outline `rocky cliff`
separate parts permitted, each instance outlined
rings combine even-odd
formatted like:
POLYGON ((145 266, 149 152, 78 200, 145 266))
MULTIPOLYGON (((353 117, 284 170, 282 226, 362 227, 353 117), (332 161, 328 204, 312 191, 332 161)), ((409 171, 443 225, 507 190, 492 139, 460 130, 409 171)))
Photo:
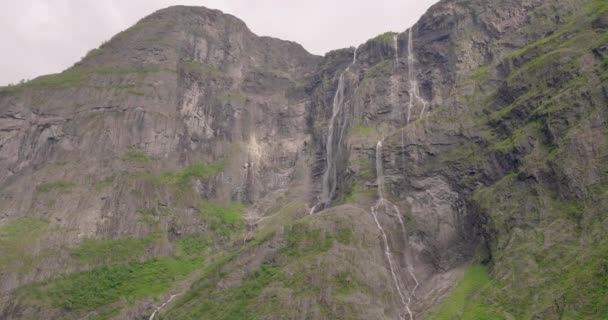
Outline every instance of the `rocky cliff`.
POLYGON ((323 57, 313 56, 296 43, 256 36, 238 18, 205 8, 173 7, 156 12, 93 51, 68 70, 0 90, 0 308, 1 319, 602 319, 608 315, 608 218, 608 126, 608 3, 601 0, 517 0, 501 1, 443 0, 431 8, 414 26, 402 33, 385 33, 355 48, 332 51, 323 57))

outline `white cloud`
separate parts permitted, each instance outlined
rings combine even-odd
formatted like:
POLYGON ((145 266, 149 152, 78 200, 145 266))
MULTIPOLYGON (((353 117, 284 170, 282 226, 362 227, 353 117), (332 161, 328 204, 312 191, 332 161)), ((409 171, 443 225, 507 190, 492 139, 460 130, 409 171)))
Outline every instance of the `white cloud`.
POLYGON ((376 35, 386 31, 404 31, 416 21, 436 0, 310 0, 306 1, 282 0, 75 0, 3 0, 3 9, 0 13, 0 35, 3 40, 0 44, 0 85, 17 82, 21 79, 30 79, 40 75, 59 72, 73 64, 88 51, 145 16, 159 9, 173 5, 198 5, 221 10, 241 18, 256 34, 270 36, 298 42, 314 54, 322 54, 330 50, 359 44, 376 35))

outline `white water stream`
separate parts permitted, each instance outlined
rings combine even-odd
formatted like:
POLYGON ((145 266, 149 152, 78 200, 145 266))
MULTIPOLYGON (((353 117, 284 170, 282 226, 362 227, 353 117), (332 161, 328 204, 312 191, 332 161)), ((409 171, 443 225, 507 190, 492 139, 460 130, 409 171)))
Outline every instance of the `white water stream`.
MULTIPOLYGON (((378 218, 378 210, 384 207, 384 211, 393 210, 397 217, 403 231, 404 237, 406 234, 406 229, 398 207, 385 198, 385 179, 383 169, 382 142, 378 141, 376 148, 376 168, 379 199, 371 209, 371 213, 377 226, 381 233, 385 248, 384 252, 388 262, 393 281, 405 310, 405 312, 409 317, 410 320, 414 320, 414 315, 410 308, 412 300, 419 285, 412 266, 408 264, 407 268, 410 276, 414 279, 415 285, 407 297, 404 293, 397 272, 398 267, 394 260, 390 247, 387 235, 378 218)), ((400 313, 399 317, 404 320, 404 317, 400 313)))
POLYGON ((169 299, 162 304, 161 306, 157 307, 155 311, 153 312, 149 318, 149 320, 153 320, 156 314, 168 304, 178 295, 171 295, 169 299))
POLYGON ((418 83, 416 76, 415 64, 416 60, 414 51, 413 34, 413 26, 408 31, 408 55, 407 59, 408 65, 408 75, 410 87, 409 100, 408 111, 406 123, 409 124, 411 117, 411 113, 415 103, 417 102, 422 104, 422 109, 420 117, 421 119, 424 115, 424 113, 427 106, 427 102, 421 97, 419 92, 418 83))
MULTIPOLYGON (((393 108, 397 108, 399 104, 399 92, 400 88, 399 73, 399 51, 398 34, 395 34, 393 38, 393 48, 395 52, 395 56, 394 60, 393 71, 391 78, 391 101, 393 108)), ((402 118, 405 118, 404 113, 402 108, 402 118)))
MULTIPOLYGON (((399 74, 399 42, 398 40, 399 34, 395 34, 393 41, 393 45, 395 52, 395 58, 392 82, 393 108, 397 108, 399 103, 399 94, 400 84, 398 76, 399 74)), ((405 166, 405 130, 401 129, 400 138, 401 138, 402 162, 405 166)), ((408 112, 401 108, 401 121, 406 121, 406 126, 409 122, 407 116, 408 112)), ((408 106, 408 110, 410 110, 412 106, 408 106)))
POLYGON ((309 213, 314 214, 318 209, 322 209, 330 204, 335 192, 337 183, 336 152, 333 148, 338 148, 346 125, 346 115, 344 115, 346 81, 345 76, 356 63, 357 59, 357 48, 355 48, 352 62, 340 75, 337 88, 334 95, 332 105, 332 116, 330 121, 326 145, 326 168, 322 178, 322 189, 319 202, 313 206, 309 213))

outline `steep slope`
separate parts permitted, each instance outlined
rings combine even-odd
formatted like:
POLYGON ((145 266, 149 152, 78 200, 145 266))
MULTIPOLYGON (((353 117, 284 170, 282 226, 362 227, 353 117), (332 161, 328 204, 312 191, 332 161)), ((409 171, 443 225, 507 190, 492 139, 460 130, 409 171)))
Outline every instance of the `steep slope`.
MULTIPOLYGON (((173 264, 178 264, 177 274, 193 270, 200 262, 200 255, 233 245, 249 222, 245 206, 275 191, 278 198, 290 185, 300 183, 307 174, 300 155, 305 141, 306 99, 299 83, 314 70, 320 59, 309 54, 298 44, 253 35, 240 20, 217 11, 202 8, 172 7, 149 16, 95 50, 73 67, 60 74, 42 77, 20 86, 4 88, 0 95, 2 116, 0 172, 2 176, 0 211, 6 240, 1 252, 10 259, 1 268, 1 289, 4 294, 25 284, 103 265, 139 261, 134 267, 160 275, 173 264), (149 258, 167 257, 157 265, 148 265, 149 258), (20 235, 21 230, 28 230, 32 235, 20 235)), ((82 299, 75 301, 58 293, 51 306, 88 310, 131 295, 137 298, 155 295, 169 288, 175 276, 170 273, 160 283, 133 293, 118 292, 93 303, 82 299)), ((18 310, 4 309, 15 317, 27 317, 18 310)), ((42 313, 53 318, 54 313, 43 308, 42 313)), ((57 316, 66 312, 58 308, 57 316)))
POLYGON ((607 198, 608 4, 600 0, 517 0, 501 1, 443 0, 431 8, 416 25, 402 33, 385 33, 358 47, 331 52, 322 58, 310 55, 297 44, 253 35, 238 18, 202 8, 174 7, 156 12, 95 50, 68 71, 0 90, 0 174, 5 178, 0 186, 0 253, 7 258, 0 265, 2 299, 0 317, 8 319, 303 319, 602 319, 608 315, 607 198))

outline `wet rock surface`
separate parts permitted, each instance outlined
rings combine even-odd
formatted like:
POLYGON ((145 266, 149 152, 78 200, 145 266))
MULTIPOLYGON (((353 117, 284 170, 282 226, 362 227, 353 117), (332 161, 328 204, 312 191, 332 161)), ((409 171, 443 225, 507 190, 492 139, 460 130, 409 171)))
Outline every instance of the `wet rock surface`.
POLYGON ((605 280, 601 266, 606 257, 606 189, 608 149, 606 69, 606 7, 601 1, 541 0, 478 1, 445 0, 435 4, 409 31, 383 34, 355 48, 335 50, 322 57, 312 55, 296 43, 254 35, 241 20, 212 9, 177 6, 156 12, 96 49, 67 71, 0 90, 0 252, 9 258, 0 263, 0 319, 148 319, 152 314, 159 319, 441 319, 437 313, 470 262, 485 264, 493 282, 481 294, 468 297, 487 318, 523 319, 598 316, 607 310, 594 306, 607 292, 589 284, 576 299, 577 285, 558 280, 561 273, 581 283, 589 280, 564 261, 577 258, 584 271, 605 280), (110 283, 92 289, 87 291, 91 283, 110 283))

